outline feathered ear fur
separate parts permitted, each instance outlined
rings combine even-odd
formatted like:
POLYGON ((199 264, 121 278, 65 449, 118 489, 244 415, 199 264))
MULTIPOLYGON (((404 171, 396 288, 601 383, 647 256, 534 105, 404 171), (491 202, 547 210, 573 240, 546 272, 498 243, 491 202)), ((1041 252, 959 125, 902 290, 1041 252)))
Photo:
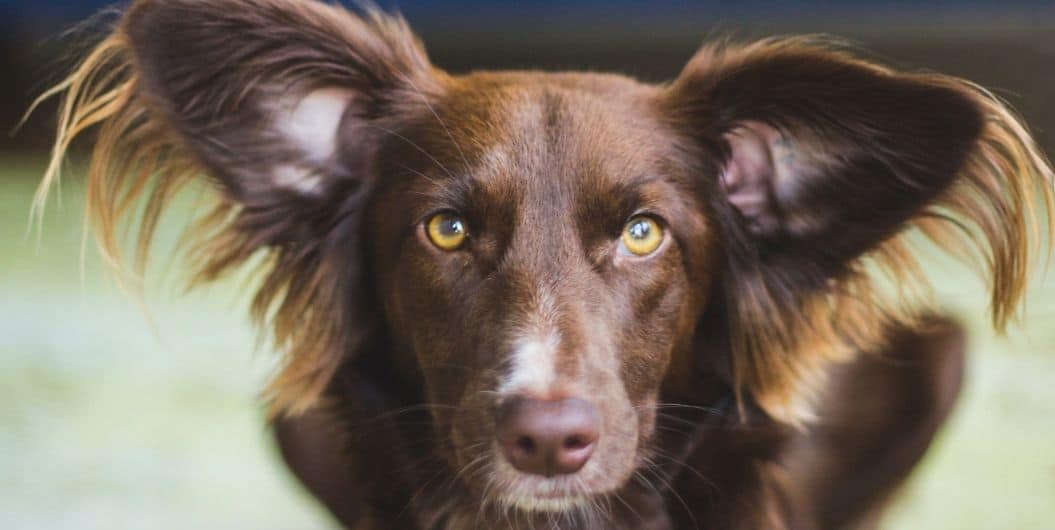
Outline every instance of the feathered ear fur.
POLYGON ((903 294, 924 285, 912 253, 906 247, 906 235, 915 228, 952 253, 980 258, 990 279, 992 322, 1001 330, 1022 298, 1039 234, 1036 208, 1052 209, 1052 170, 1020 121, 999 101, 978 86, 947 76, 898 72, 866 61, 847 52, 810 39, 773 39, 742 47, 725 45, 703 48, 665 93, 665 111, 704 159, 717 162, 703 169, 715 180, 715 208, 722 222, 727 256, 723 282, 736 385, 750 394, 773 416, 794 423, 809 416, 801 398, 808 397, 825 365, 861 349, 873 350, 891 319, 912 319, 911 309, 899 296, 887 299, 868 273, 869 262, 892 276, 903 294))
POLYGON ((371 10, 360 17, 338 7, 300 0, 142 0, 134 2, 110 36, 90 52, 71 76, 45 96, 63 95, 57 144, 36 204, 40 208, 72 141, 88 129, 98 129, 89 169, 87 214, 103 252, 115 265, 122 262, 115 232, 121 219, 142 213, 135 264, 138 273, 145 266, 154 226, 179 187, 206 178, 220 190, 218 205, 187 230, 197 281, 210 281, 262 251, 262 282, 252 304, 256 321, 271 329, 286 362, 269 388, 275 412, 301 411, 315 402, 341 361, 356 351, 371 317, 353 298, 361 297, 360 212, 373 176, 373 157, 379 139, 441 90, 443 76, 429 65, 426 55, 402 19, 371 10))

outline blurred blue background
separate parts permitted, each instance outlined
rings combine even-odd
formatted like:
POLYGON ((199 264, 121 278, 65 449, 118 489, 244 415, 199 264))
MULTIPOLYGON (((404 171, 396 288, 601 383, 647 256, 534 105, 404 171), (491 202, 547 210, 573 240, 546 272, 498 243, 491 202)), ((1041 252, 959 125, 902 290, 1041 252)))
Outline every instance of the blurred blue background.
MULTIPOLYGON (((256 349, 245 315, 246 293, 238 278, 186 296, 178 289, 179 265, 160 260, 147 283, 145 315, 138 302, 112 285, 89 244, 82 266, 81 184, 71 171, 39 234, 27 231, 28 208, 54 128, 54 108, 45 105, 15 136, 0 135, 0 408, 0 529, 327 529, 331 523, 286 475, 272 448, 256 396, 274 357, 256 349)), ((748 1, 736 2, 593 0, 530 2, 404 0, 379 4, 401 10, 424 39, 435 64, 454 72, 488 68, 582 68, 618 71, 651 80, 669 79, 705 39, 729 35, 743 39, 786 33, 821 32, 849 38, 890 63, 962 75, 996 91, 1020 111, 1050 155, 1055 147, 1055 4, 1049 1, 748 1)), ((1055 519, 1055 281, 1040 277, 1031 290, 1027 315, 1007 338, 996 337, 986 326, 983 284, 962 268, 936 256, 927 263, 941 304, 964 320, 971 330, 972 356, 965 396, 951 423, 884 521, 887 529, 970 530, 1051 530, 1055 519)), ((4 0, 0 4, 0 129, 10 131, 35 95, 60 77, 82 38, 63 32, 109 4, 105 2, 4 0)), ((192 206, 189 201, 162 225, 173 229, 192 206)), ((163 233, 161 247, 171 244, 175 233, 163 233)))

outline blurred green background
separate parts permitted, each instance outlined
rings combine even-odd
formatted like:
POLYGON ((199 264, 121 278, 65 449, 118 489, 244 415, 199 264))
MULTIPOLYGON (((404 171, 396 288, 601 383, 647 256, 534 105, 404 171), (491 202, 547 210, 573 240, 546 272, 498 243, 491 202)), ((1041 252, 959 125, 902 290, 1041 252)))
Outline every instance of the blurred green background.
MULTIPOLYGON (((246 315, 247 292, 237 279, 187 294, 180 289, 180 267, 162 251, 147 285, 145 313, 136 298, 117 289, 89 244, 82 266, 81 186, 74 166, 48 210, 40 233, 28 229, 29 205, 42 169, 53 118, 47 106, 17 136, 0 140, 0 519, 1 529, 327 529, 332 523, 285 473, 273 448, 257 397, 275 356, 256 348, 246 315)), ((895 64, 939 70, 968 77, 996 90, 1020 109, 1050 154, 1055 123, 1055 12, 1048 2, 936 2, 923 7, 911 2, 748 2, 734 10, 717 3, 665 1, 654 3, 580 1, 504 4, 462 0, 441 9, 427 2, 405 1, 402 9, 423 34, 437 64, 455 71, 488 67, 589 68, 620 71, 655 80, 672 75, 706 36, 731 34, 747 38, 786 32, 825 32, 851 37, 895 64)), ((1026 316, 1007 338, 995 337, 985 324, 985 285, 963 268, 935 255, 927 261, 940 303, 969 325, 972 346, 966 391, 951 422, 890 513, 884 528, 898 530, 1055 529, 1055 280, 1039 276, 1031 288, 1026 316)), ((61 72, 58 59, 72 41, 52 38, 64 25, 94 9, 93 2, 0 2, 0 67, 9 81, 0 84, 0 125, 9 130, 30 100, 61 72)), ((159 247, 170 245, 189 204, 171 215, 159 247)))

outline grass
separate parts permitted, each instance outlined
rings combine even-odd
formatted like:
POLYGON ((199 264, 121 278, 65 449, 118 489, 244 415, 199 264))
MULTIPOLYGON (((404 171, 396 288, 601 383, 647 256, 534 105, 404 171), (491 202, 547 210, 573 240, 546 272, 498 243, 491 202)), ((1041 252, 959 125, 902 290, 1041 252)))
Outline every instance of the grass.
MULTIPOLYGON (((233 282, 184 296, 168 282, 151 281, 147 298, 154 324, 153 330, 134 301, 108 281, 97 256, 89 251, 82 277, 80 266, 81 216, 77 183, 63 185, 63 205, 50 207, 40 239, 27 232, 28 206, 41 166, 35 161, 8 160, 0 166, 0 336, 5 337, 0 347, 0 522, 7 529, 265 529, 294 528, 305 530, 332 528, 330 521, 292 482, 278 461, 255 396, 274 356, 254 352, 252 333, 244 316, 245 295, 233 282)), ((940 300, 970 325, 973 341, 970 373, 964 397, 950 425, 893 508, 883 527, 893 530, 985 529, 1048 530, 1055 524, 1055 281, 1038 281, 1031 291, 1028 317, 1006 338, 997 338, 985 328, 983 285, 963 270, 941 259, 929 264, 940 300)))

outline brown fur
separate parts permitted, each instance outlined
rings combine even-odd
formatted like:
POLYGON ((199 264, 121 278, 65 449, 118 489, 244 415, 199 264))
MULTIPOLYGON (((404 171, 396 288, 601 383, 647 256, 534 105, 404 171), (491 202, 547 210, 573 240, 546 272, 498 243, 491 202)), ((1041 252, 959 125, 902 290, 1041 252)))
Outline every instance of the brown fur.
POLYGON ((64 96, 55 152, 35 205, 40 210, 74 138, 97 129, 88 178, 88 217, 107 260, 122 268, 118 225, 141 214, 132 278, 146 267, 153 230, 169 202, 183 186, 202 181, 216 186, 216 205, 185 232, 197 282, 209 282, 246 263, 259 268, 253 315, 285 356, 268 392, 285 458, 308 487, 350 528, 519 528, 550 522, 560 528, 833 528, 867 524, 921 455, 952 405, 963 355, 955 326, 926 310, 925 283, 910 244, 915 232, 983 269, 990 283, 993 324, 1002 330, 1023 296, 1040 237, 1051 231, 1052 171, 1019 120, 986 90, 950 76, 897 72, 815 39, 791 38, 704 47, 671 84, 656 86, 602 74, 499 72, 451 76, 434 68, 402 19, 372 11, 360 15, 306 0, 139 0, 67 80, 47 94, 64 96), (500 390, 515 366, 516 341, 537 332, 554 336, 554 380, 544 395, 589 397, 603 419, 602 445, 581 473, 547 482, 515 473, 493 452, 494 410, 519 389, 500 390), (344 101, 331 154, 292 142, 281 121, 301 100, 333 88, 344 101), (667 235, 659 250, 644 259, 619 253, 618 236, 626 219, 642 211, 659 219, 667 235), (459 211, 472 228, 469 248, 446 253, 430 245, 420 222, 436 211, 459 211), (587 501, 562 511, 536 512, 504 505, 500 494, 524 496, 545 486, 586 495, 587 501), (859 378, 874 390, 876 410, 838 406, 855 394, 846 377, 859 378), (743 179, 760 161, 773 172, 743 179), (883 365, 885 358, 907 360, 908 368, 883 365))
MULTIPOLYGON (((837 127, 840 138, 809 138, 818 151, 838 151, 844 179, 815 192, 807 189, 791 208, 831 218, 819 221, 824 228, 801 234, 765 234, 778 249, 764 255, 730 245, 732 343, 745 365, 736 371, 742 388, 750 389, 769 412, 790 422, 803 413, 794 397, 812 394, 816 374, 834 360, 846 359, 880 341, 885 322, 910 320, 918 307, 904 303, 904 295, 925 288, 908 238, 914 227, 944 249, 980 258, 991 284, 993 325, 1002 330, 1023 295, 1038 231, 1033 211, 1039 199, 1047 209, 1051 206, 1050 168, 1019 121, 991 94, 969 82, 936 74, 897 73, 809 39, 766 40, 745 47, 713 46, 698 52, 673 87, 676 104, 692 106, 704 114, 685 127, 705 122, 711 130, 706 149, 721 152, 721 141, 712 135, 747 119, 777 124, 782 129, 837 127), (885 107, 891 90, 907 90, 895 124, 878 125, 868 113, 885 107), (864 263, 888 275, 900 289, 892 297, 875 287, 875 274, 864 263), (863 193, 860 189, 864 170, 886 179, 863 193), (797 72, 793 89, 768 91, 790 72, 797 72), (950 138, 970 129, 958 145, 943 146, 933 140, 950 138), (945 108, 935 103, 954 94, 959 101, 945 108), (877 209, 890 209, 881 217, 866 215, 877 209), (868 262, 852 260, 868 249, 868 262)), ((734 232, 726 240, 739 242, 748 236, 734 232)))

